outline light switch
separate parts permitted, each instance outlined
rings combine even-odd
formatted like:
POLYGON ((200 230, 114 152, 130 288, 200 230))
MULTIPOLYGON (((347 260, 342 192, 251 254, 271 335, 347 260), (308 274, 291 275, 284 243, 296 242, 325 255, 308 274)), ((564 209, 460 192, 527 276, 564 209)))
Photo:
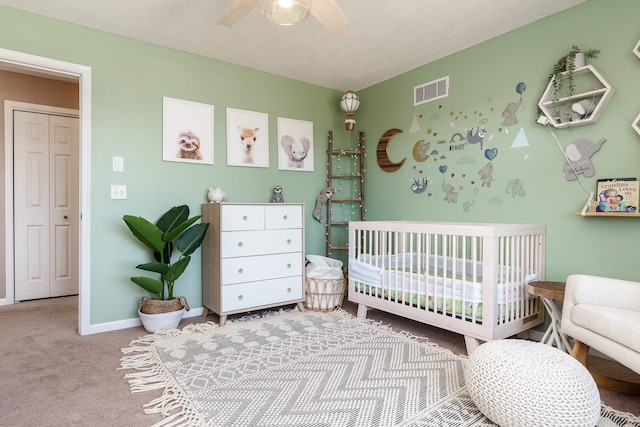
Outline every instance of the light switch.
POLYGON ((124 158, 120 156, 113 156, 112 161, 112 168, 113 172, 124 172, 124 158))
POLYGON ((111 185, 111 199, 127 199, 127 190, 126 185, 111 185))

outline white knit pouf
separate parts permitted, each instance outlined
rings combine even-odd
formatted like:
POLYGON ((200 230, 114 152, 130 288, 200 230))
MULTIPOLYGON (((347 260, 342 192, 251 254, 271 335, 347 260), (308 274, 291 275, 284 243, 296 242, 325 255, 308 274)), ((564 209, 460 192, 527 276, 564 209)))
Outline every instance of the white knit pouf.
POLYGON ((586 368, 569 355, 551 346, 535 342, 515 339, 489 341, 476 348, 469 357, 465 370, 468 391, 475 404, 486 417, 503 427, 516 427, 553 426, 564 427, 579 426, 592 427, 598 424, 600 412, 600 395, 595 382, 586 368))

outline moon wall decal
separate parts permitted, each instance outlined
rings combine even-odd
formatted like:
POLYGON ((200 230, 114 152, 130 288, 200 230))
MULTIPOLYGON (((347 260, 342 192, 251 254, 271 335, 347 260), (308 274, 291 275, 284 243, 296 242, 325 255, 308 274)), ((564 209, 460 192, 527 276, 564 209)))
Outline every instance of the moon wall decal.
POLYGON ((403 165, 406 160, 406 157, 401 161, 397 163, 393 163, 388 157, 387 148, 390 141, 392 137, 398 133, 403 131, 399 129, 389 129, 381 137, 377 146, 377 162, 381 169, 386 172, 392 172, 396 171, 403 165))

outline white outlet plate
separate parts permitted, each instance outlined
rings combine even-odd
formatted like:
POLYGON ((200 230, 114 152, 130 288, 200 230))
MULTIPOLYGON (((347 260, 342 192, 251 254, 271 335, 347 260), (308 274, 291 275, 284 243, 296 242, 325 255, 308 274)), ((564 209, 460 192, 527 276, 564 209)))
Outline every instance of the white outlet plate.
POLYGON ((127 199, 127 189, 126 185, 111 185, 111 199, 127 199))

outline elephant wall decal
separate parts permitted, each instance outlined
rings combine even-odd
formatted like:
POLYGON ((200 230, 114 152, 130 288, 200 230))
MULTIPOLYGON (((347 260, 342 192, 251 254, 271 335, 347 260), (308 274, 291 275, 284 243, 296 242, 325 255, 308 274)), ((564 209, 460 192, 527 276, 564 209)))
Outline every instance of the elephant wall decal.
POLYGON ((565 154, 568 161, 565 163, 564 168, 565 178, 569 181, 576 180, 578 174, 582 174, 586 177, 591 177, 595 175, 595 171, 591 160, 591 156, 598 151, 599 151, 606 139, 601 139, 595 144, 591 141, 587 139, 576 140, 565 148, 565 154))

